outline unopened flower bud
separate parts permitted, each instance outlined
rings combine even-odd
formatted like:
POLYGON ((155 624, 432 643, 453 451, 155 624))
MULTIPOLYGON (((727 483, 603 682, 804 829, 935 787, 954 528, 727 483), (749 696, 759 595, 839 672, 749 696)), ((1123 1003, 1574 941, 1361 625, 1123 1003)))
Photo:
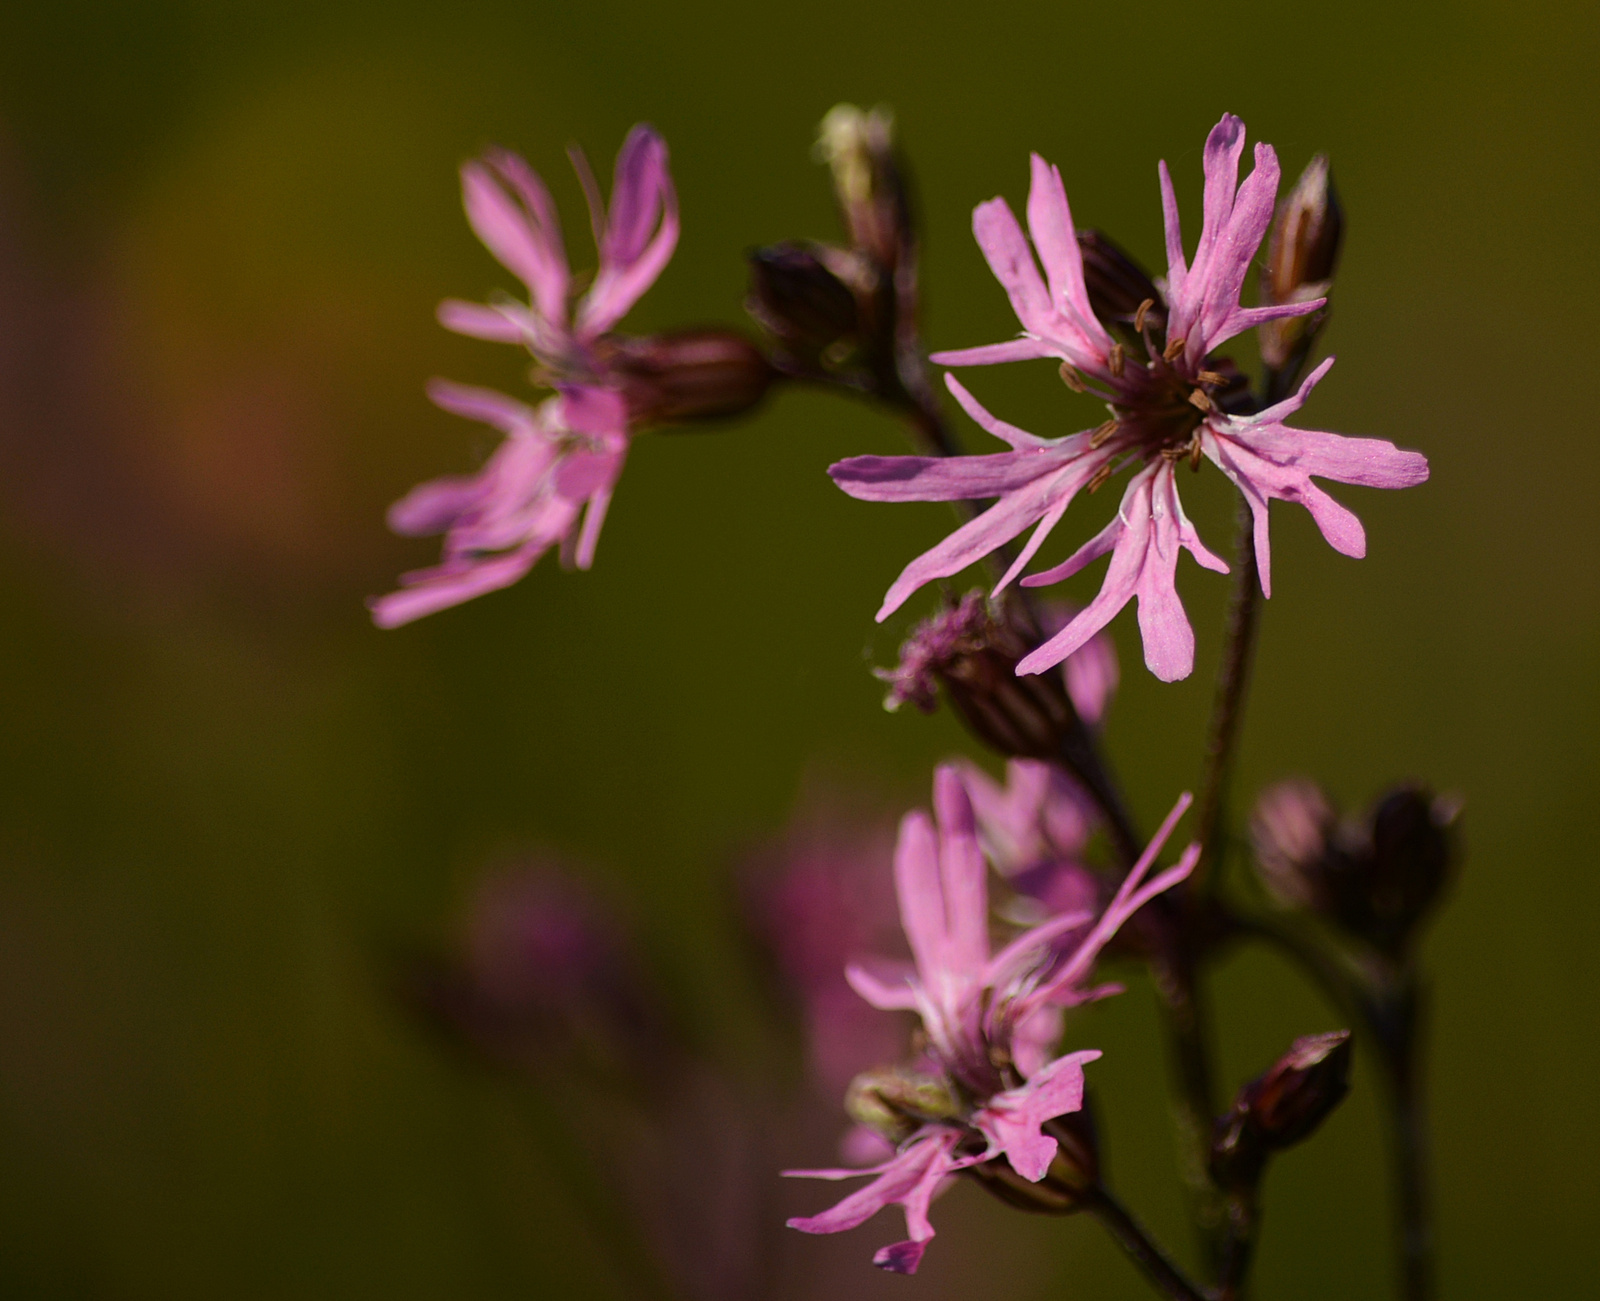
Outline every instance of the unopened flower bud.
POLYGON ((648 336, 606 336, 595 345, 607 372, 620 379, 631 423, 643 427, 733 416, 749 411, 761 401, 776 374, 763 352, 742 334, 726 329, 705 327, 648 336))
POLYGON ((851 104, 838 104, 822 120, 815 152, 832 170, 836 196, 853 246, 869 255, 892 276, 913 246, 908 199, 894 151, 892 113, 881 107, 865 112, 851 104))
POLYGON ((1264 1074, 1241 1089, 1229 1113, 1218 1120, 1214 1133, 1211 1156, 1212 1176, 1225 1188, 1250 1187, 1257 1182, 1268 1155, 1298 1144, 1312 1134, 1344 1098, 1348 1090, 1351 1049, 1349 1030, 1298 1038, 1287 1053, 1264 1074))
MULTIPOLYGON (((1280 203, 1271 230, 1265 269, 1261 278, 1261 300, 1266 305, 1305 302, 1327 295, 1335 273, 1343 232, 1343 221, 1326 154, 1313 157, 1291 192, 1280 203)), ((1270 368, 1281 369, 1307 350, 1324 320, 1324 312, 1265 323, 1260 330, 1262 359, 1270 368)))
POLYGON ((845 1111, 854 1121, 875 1131, 894 1144, 900 1142, 928 1122, 953 1120, 961 1116, 961 1104, 946 1081, 931 1075, 891 1067, 865 1072, 852 1081, 845 1100, 845 1111))
POLYGON ((1259 797, 1249 825, 1258 877, 1270 897, 1283 907, 1309 909, 1317 907, 1322 897, 1321 875, 1330 833, 1337 816, 1322 790, 1313 783, 1302 779, 1291 779, 1268 788, 1259 797))
POLYGON ((1458 798, 1434 795, 1423 786, 1401 786, 1381 798, 1371 813, 1369 886, 1370 908, 1376 928, 1398 938, 1411 930, 1434 906, 1450 878, 1455 858, 1452 829, 1462 807, 1458 798))
POLYGON ((842 251, 793 242, 754 249, 748 256, 750 267, 750 291, 746 301, 747 311, 785 348, 805 358, 813 358, 856 335, 860 322, 855 290, 830 265, 842 251))
POLYGON ((1462 806, 1456 797, 1434 795, 1424 787, 1406 784, 1382 796, 1364 820, 1339 819, 1323 794, 1309 783, 1295 781, 1271 788, 1261 796, 1251 822, 1258 876, 1270 896, 1282 906, 1314 911, 1347 933, 1392 956, 1401 956, 1449 882, 1456 858, 1453 827, 1462 806))
POLYGON ((956 608, 943 610, 915 628, 901 648, 898 667, 876 673, 891 686, 884 705, 891 711, 910 701, 928 713, 935 707, 939 686, 974 734, 1002 754, 1018 758, 1059 758, 1062 740, 1075 715, 1063 674, 1055 671, 1019 677, 1015 667, 1033 647, 1002 608, 992 612, 981 591, 968 592, 956 608))
POLYGON ((1159 349, 1164 336, 1166 312, 1162 295, 1147 272, 1115 242, 1097 230, 1085 229, 1077 234, 1083 261, 1085 285, 1092 309, 1103 324, 1116 330, 1131 344, 1142 348, 1141 330, 1146 328, 1159 349))

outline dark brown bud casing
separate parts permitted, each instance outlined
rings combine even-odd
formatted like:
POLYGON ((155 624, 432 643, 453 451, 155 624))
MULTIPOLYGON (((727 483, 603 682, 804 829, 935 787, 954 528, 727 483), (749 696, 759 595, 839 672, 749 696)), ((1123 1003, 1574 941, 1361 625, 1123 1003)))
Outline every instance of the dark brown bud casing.
POLYGON ((1143 345, 1141 330, 1147 328, 1158 351, 1163 347, 1166 319, 1162 295, 1147 272, 1115 242, 1098 230, 1084 229, 1077 234, 1083 261, 1085 284, 1092 309, 1101 321, 1114 329, 1142 355, 1143 345))
POLYGON ((753 250, 748 255, 751 285, 745 306, 755 320, 787 349, 807 358, 815 357, 858 334, 859 315, 855 291, 830 266, 830 254, 840 252, 798 242, 789 242, 753 250))
MULTIPOLYGON (((1270 305, 1309 301, 1329 294, 1336 269, 1343 233, 1343 220, 1326 155, 1319 154, 1310 161, 1290 194, 1280 204, 1270 232, 1266 266, 1261 278, 1261 302, 1270 305)), ((1269 322, 1260 328, 1262 358, 1268 367, 1279 370, 1304 357, 1325 319, 1326 312, 1269 322)))
POLYGON ((1434 908, 1450 881, 1457 854, 1453 829, 1462 804, 1455 796, 1434 796, 1425 786, 1407 785, 1394 789, 1379 800, 1370 814, 1370 864, 1365 905, 1377 934, 1401 943, 1416 924, 1434 908))
POLYGON ((762 400, 776 373, 763 352, 745 336, 725 328, 688 329, 651 336, 606 336, 596 345, 609 372, 620 377, 631 423, 645 427, 735 416, 751 410, 762 400))
POLYGON ((1213 1176, 1223 1188, 1249 1187, 1258 1181, 1268 1155, 1298 1144, 1310 1136, 1347 1095, 1352 1050, 1349 1030, 1328 1033, 1302 1037, 1267 1072, 1241 1089, 1230 1111, 1217 1122, 1213 1138, 1211 1162, 1213 1176))

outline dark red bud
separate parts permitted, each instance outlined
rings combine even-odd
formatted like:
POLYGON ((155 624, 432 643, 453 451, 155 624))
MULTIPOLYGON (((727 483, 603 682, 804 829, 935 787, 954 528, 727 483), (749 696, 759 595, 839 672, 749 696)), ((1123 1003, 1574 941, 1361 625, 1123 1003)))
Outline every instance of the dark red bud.
POLYGON ((620 377, 632 424, 644 427, 734 416, 748 411, 760 402, 776 374, 766 357, 754 343, 735 331, 708 327, 648 336, 607 336, 596 345, 603 366, 611 375, 620 377))
POLYGON ((1434 796, 1426 787, 1407 785, 1394 789, 1379 800, 1371 814, 1369 886, 1370 907, 1375 923, 1387 933, 1406 934, 1433 908, 1451 878, 1455 857, 1453 828, 1461 807, 1458 799, 1434 796))
POLYGON ((800 243, 784 243, 754 250, 748 256, 750 267, 750 291, 746 301, 747 311, 771 334, 787 348, 805 357, 815 356, 858 332, 859 318, 856 294, 829 266, 823 249, 800 243))
POLYGON ((1218 1120, 1213 1137, 1211 1164, 1214 1179, 1226 1189, 1255 1185, 1270 1153, 1294 1146, 1310 1136, 1347 1095, 1352 1048, 1349 1030, 1298 1038, 1287 1053, 1264 1074, 1241 1089, 1229 1113, 1218 1120))
POLYGON ((1340 819, 1323 794, 1309 782, 1285 782, 1262 793, 1251 821, 1258 878, 1279 905, 1315 912, 1342 930, 1392 957, 1402 957, 1421 924, 1437 904, 1452 877, 1458 857, 1455 827, 1462 803, 1453 796, 1437 796, 1421 785, 1402 785, 1381 796, 1363 820, 1340 819))

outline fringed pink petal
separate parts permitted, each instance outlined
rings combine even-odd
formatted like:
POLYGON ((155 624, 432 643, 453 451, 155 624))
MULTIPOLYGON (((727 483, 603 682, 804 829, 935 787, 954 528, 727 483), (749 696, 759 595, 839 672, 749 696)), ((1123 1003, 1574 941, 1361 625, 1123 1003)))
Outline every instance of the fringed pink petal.
POLYGON ((1059 447, 1066 444, 1066 440, 1052 440, 1037 436, 992 415, 955 376, 947 373, 944 378, 946 386, 962 408, 982 429, 1020 451, 1038 448, 1059 447))
POLYGON ((375 624, 382 629, 392 629, 490 592, 510 586, 526 575, 543 551, 528 546, 510 554, 487 558, 464 569, 454 564, 404 575, 401 590, 370 600, 368 604, 375 624))
POLYGON ((463 335, 488 341, 515 344, 524 342, 532 331, 532 324, 525 313, 519 313, 508 307, 490 306, 448 298, 440 303, 435 316, 444 328, 463 335))
POLYGON ((632 129, 617 159, 611 202, 600 247, 600 265, 593 285, 579 307, 576 328, 580 338, 591 339, 614 326, 661 274, 676 248, 680 228, 676 192, 670 175, 666 143, 654 130, 641 124, 632 129))
POLYGON ((1012 539, 1043 516, 1058 491, 1058 478, 1071 472, 1059 470, 1056 476, 1048 476, 1002 496, 999 502, 959 528, 907 566, 889 589, 876 617, 880 623, 922 586, 931 581, 958 573, 1012 539))
POLYGON ((931 354, 929 359, 939 365, 954 366, 967 366, 997 364, 1015 361, 1039 359, 1059 355, 1056 349, 1046 341, 1029 336, 1001 343, 956 350, 947 350, 931 354))
MULTIPOLYGON (((555 219, 546 194, 542 213, 519 204, 503 187, 502 160, 515 156, 499 155, 487 163, 467 163, 461 170, 463 204, 471 227, 493 255, 526 285, 541 316, 559 328, 564 322, 568 275, 559 230, 545 225, 555 219)), ((522 183, 539 184, 529 168, 519 160, 522 183)))
POLYGON ((972 805, 958 771, 948 764, 937 767, 934 778, 934 805, 939 835, 940 881, 947 941, 944 959, 947 980, 981 986, 988 955, 987 867, 979 844, 972 805))

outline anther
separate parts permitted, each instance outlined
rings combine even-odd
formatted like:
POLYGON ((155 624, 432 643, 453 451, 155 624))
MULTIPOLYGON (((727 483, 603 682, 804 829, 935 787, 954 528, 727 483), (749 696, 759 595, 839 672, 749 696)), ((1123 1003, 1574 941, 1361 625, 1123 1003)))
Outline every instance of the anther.
POLYGON ((1111 419, 1095 429, 1090 436, 1088 445, 1091 450, 1096 450, 1112 437, 1119 427, 1119 422, 1115 419, 1111 419))
POLYGON ((1203 454, 1203 444, 1198 430, 1192 441, 1189 457, 1190 467, 1192 471, 1198 472, 1203 454))
POLYGON ((1109 368, 1113 377, 1119 378, 1123 375, 1125 366, 1125 350, 1121 342, 1117 342, 1112 345, 1109 356, 1109 368))
POLYGON ((1078 393, 1082 393, 1086 391, 1085 383, 1075 370, 1067 363, 1063 362, 1060 367, 1059 374, 1064 384, 1071 390, 1078 393))
POLYGON ((1197 377, 1200 382, 1208 385, 1219 386, 1227 382, 1226 377, 1217 372, 1209 370, 1200 370, 1197 377))
POLYGON ((1107 460, 1091 478, 1086 486, 1087 492, 1092 495, 1108 480, 1113 471, 1113 464, 1107 460))
POLYGON ((1145 298, 1136 309, 1133 325, 1136 333, 1143 333, 1147 316, 1155 304, 1153 299, 1145 298))
POLYGON ((1209 396, 1201 389, 1195 387, 1188 395, 1188 401, 1194 406, 1202 411, 1209 412, 1216 410, 1215 404, 1209 396))
POLYGON ((1169 363, 1175 359, 1184 351, 1187 341, 1184 337, 1169 340, 1163 351, 1163 359, 1169 363))

